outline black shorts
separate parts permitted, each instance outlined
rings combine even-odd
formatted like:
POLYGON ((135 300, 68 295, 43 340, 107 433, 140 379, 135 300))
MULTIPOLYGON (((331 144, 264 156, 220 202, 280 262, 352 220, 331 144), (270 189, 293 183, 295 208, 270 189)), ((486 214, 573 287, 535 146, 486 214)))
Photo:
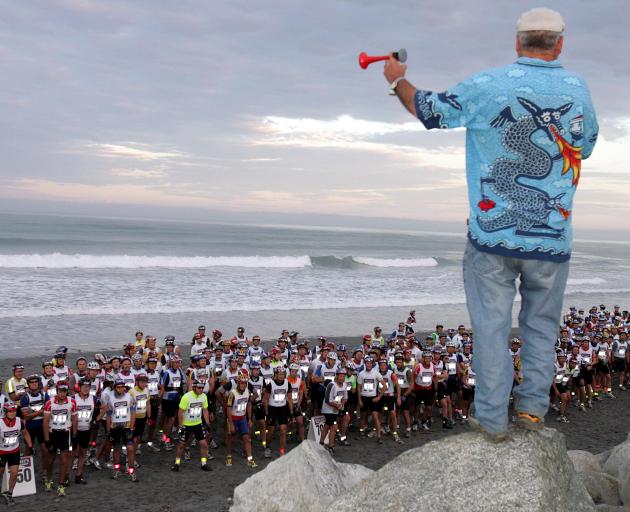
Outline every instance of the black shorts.
POLYGON ((613 360, 613 369, 617 372, 622 372, 626 371, 627 365, 626 359, 624 358, 619 358, 615 357, 613 360))
POLYGON ((466 387, 462 386, 462 399, 466 401, 474 401, 475 389, 474 387, 466 387))
POLYGON ((67 452, 72 451, 72 447, 71 432, 68 430, 55 430, 49 433, 49 437, 50 441, 49 452, 54 453, 58 450, 61 452, 67 452))
POLYGON ((153 396, 150 400, 151 409, 151 413, 149 417, 152 420, 157 421, 159 410, 160 399, 157 397, 153 398, 153 396))
POLYGON ((332 426, 339 421, 339 414, 337 413, 333 413, 331 414, 324 414, 325 420, 325 424, 328 426, 332 426))
POLYGON ((461 388, 460 381, 458 377, 456 376, 449 376, 449 377, 446 382, 446 390, 448 396, 452 396, 451 395, 458 392, 461 388))
POLYGON ((301 417, 303 412, 301 406, 294 406, 293 412, 292 415, 293 418, 301 417))
POLYGON ((403 394, 402 393, 408 391, 406 389, 402 390, 401 389, 401 405, 399 409, 403 411, 412 409, 414 400, 413 399, 413 395, 409 395, 403 394))
POLYGON ((267 421, 268 426, 283 425, 287 425, 290 413, 288 405, 281 407, 268 406, 268 410, 267 421))
POLYGON ((311 402, 314 403, 316 408, 320 410, 323 404, 324 399, 325 395, 325 391, 321 389, 321 385, 317 384, 312 389, 311 398, 311 402))
POLYGON ((584 367, 582 367, 580 371, 579 378, 580 382, 581 381, 583 380, 585 385, 591 385, 593 380, 593 369, 589 370, 588 370, 584 367))
POLYGON ((109 440, 114 447, 118 446, 119 444, 123 444, 129 446, 133 445, 133 432, 131 429, 124 427, 111 427, 109 434, 109 440))
POLYGON ((609 366, 607 362, 603 362, 599 361, 598 362, 596 366, 597 374, 600 375, 605 375, 610 374, 610 370, 609 366))
POLYGON ((450 396, 448 392, 447 383, 445 382, 438 382, 437 389, 437 400, 439 401, 444 399, 450 396))
POLYGON ((73 438, 72 443, 75 448, 78 447, 85 449, 88 449, 91 438, 91 433, 92 433, 91 429, 83 431, 77 431, 77 435, 73 438))
POLYGON ((175 417, 178 412, 178 408, 179 400, 170 400, 162 399, 162 411, 165 417, 170 418, 175 417))
POLYGON ((143 418, 136 418, 135 427, 133 433, 134 437, 139 438, 141 438, 144 433, 145 428, 147 423, 147 418, 145 417, 143 418))
POLYGON ((396 397, 394 396, 389 396, 385 395, 381 398, 382 406, 383 410, 387 410, 387 412, 391 412, 396 410, 396 397))
MULTIPOLYGON (((188 442, 193 435, 197 441, 201 441, 206 439, 206 431, 202 423, 194 426, 184 426, 184 431, 183 442, 188 442)), ((182 440, 180 437, 180 443, 182 440)))
POLYGON ((433 388, 429 388, 425 389, 421 388, 415 390, 415 400, 417 405, 423 404, 427 407, 431 407, 433 405, 435 398, 435 391, 433 388))
POLYGON ((21 457, 19 450, 18 451, 4 454, 0 454, 0 464, 4 469, 4 466, 8 464, 9 467, 15 466, 19 466, 21 457))
POLYGON ((261 400, 258 402, 254 403, 253 408, 253 413, 254 419, 258 421, 263 420, 265 419, 265 415, 264 408, 261 400))
POLYGON ((38 425, 40 426, 31 427, 27 427, 27 430, 30 436, 33 443, 34 444, 36 440, 40 445, 44 444, 43 424, 38 425))
POLYGON ((362 405, 361 410, 363 412, 381 412, 383 408, 383 397, 379 400, 375 402, 375 397, 369 397, 361 396, 362 405))

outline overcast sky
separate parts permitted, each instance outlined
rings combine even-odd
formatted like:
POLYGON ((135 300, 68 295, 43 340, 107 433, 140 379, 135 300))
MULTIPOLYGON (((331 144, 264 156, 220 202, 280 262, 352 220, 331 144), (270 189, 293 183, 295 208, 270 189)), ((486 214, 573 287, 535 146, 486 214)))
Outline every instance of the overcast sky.
MULTIPOLYGON (((427 132, 389 96, 380 63, 364 71, 356 65, 359 51, 379 54, 405 47, 408 51, 408 77, 418 87, 441 91, 482 69, 514 61, 514 27, 520 12, 541 4, 521 1, 302 1, 14 0, 4 2, 0 22, 0 150, 0 197, 13 204, 22 199, 88 204, 114 215, 121 204, 147 205, 147 216, 170 207, 205 208, 213 210, 332 214, 456 221, 466 217, 463 132, 427 132)), ((624 176, 629 172, 630 122, 630 11, 626 0, 594 2, 550 1, 547 5, 560 11, 567 25, 563 65, 587 78, 600 120, 600 139, 593 157, 584 163, 574 213, 575 224, 588 229, 609 223, 629 226, 630 194, 624 176)))

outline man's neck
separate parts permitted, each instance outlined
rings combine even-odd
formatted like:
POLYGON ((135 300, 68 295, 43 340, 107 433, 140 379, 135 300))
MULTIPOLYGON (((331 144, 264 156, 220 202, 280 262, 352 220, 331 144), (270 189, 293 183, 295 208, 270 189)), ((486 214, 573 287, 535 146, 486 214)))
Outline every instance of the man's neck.
POLYGON ((557 59, 557 55, 553 53, 543 52, 522 51, 518 53, 518 57, 524 57, 538 59, 546 61, 553 61, 557 59))

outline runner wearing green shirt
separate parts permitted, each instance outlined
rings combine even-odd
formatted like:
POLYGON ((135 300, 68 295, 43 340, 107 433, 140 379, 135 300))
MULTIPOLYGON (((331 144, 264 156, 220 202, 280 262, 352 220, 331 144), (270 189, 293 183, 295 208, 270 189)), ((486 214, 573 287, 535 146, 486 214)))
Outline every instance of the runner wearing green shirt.
POLYGON ((176 449, 176 454, 175 463, 171 468, 172 471, 179 471, 182 455, 189 440, 194 435, 198 443, 201 456, 201 469, 206 472, 211 470, 207 462, 208 458, 208 446, 203 420, 205 421, 205 425, 209 425, 208 401, 207 396, 203 391, 205 383, 195 380, 192 384, 192 390, 183 395, 179 403, 178 414, 178 423, 180 426, 178 434, 178 443, 176 449))
POLYGON ((348 427, 353 419, 356 411, 358 401, 357 388, 357 380, 354 366, 352 363, 345 366, 346 374, 344 380, 347 392, 347 400, 345 404, 345 413, 341 419, 340 432, 340 443, 343 447, 351 445, 347 438, 348 427))

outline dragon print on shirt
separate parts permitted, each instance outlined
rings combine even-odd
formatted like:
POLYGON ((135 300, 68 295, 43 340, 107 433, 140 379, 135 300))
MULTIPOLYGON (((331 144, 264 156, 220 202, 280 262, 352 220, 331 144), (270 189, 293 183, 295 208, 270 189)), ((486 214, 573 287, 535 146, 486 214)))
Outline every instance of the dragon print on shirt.
POLYGON ((509 152, 518 156, 517 159, 500 157, 493 162, 487 176, 481 178, 482 192, 486 184, 490 186, 492 192, 505 201, 506 208, 498 215, 491 215, 495 202, 484 194, 478 206, 484 212, 477 216, 479 227, 487 233, 515 227, 515 235, 522 236, 561 239, 565 234, 565 228, 553 228, 549 222, 549 216, 554 211, 558 211, 565 220, 570 216, 570 211, 561 205, 565 192, 552 197, 544 190, 533 185, 532 180, 543 180, 550 175, 555 160, 563 159, 562 174, 573 170, 573 185, 576 186, 579 175, 581 155, 581 148, 569 144, 563 137, 565 132, 560 119, 571 110, 573 103, 567 103, 555 108, 541 108, 532 101, 518 96, 518 101, 529 114, 518 118, 514 116, 511 107, 504 108, 490 123, 491 128, 504 129, 501 140, 503 147, 509 152), (559 154, 554 156, 535 143, 532 138, 539 129, 543 131, 551 141, 556 143, 559 149, 559 154))

